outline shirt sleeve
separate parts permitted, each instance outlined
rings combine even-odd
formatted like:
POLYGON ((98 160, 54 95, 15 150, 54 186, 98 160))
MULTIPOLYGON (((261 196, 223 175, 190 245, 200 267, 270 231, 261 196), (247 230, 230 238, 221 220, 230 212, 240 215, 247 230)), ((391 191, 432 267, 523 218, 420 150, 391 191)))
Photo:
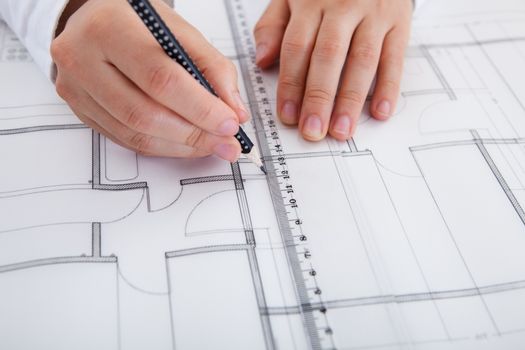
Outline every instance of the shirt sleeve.
POLYGON ((426 2, 426 0, 413 0, 414 4, 414 11, 416 11, 420 8, 422 4, 426 2))
POLYGON ((69 0, 0 0, 0 19, 3 19, 18 37, 28 50, 34 60, 45 74, 51 79, 52 77, 53 65, 50 53, 50 46, 53 39, 60 16, 69 0))
MULTIPOLYGON (((63 12, 70 0, 0 0, 0 20, 4 20, 25 46, 31 55, 33 59, 50 80, 55 80, 56 70, 51 57, 50 50, 51 43, 54 38, 58 23, 63 12)), ((173 7, 173 0, 163 0, 173 7)))

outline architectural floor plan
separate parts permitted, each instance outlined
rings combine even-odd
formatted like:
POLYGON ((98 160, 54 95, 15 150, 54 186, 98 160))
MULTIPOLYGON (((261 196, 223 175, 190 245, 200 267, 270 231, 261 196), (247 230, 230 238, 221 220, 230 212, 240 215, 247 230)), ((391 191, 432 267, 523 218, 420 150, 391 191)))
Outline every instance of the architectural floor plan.
POLYGON ((525 23, 525 3, 521 0, 430 0, 415 18, 398 112, 389 122, 378 122, 363 113, 355 139, 343 144, 330 139, 316 144, 304 142, 295 130, 281 125, 274 112, 277 71, 263 72, 254 67, 251 31, 266 1, 238 0, 177 0, 175 8, 200 29, 214 45, 237 64, 244 98, 255 117, 244 128, 258 144, 270 174, 266 177, 245 160, 232 165, 212 157, 198 160, 144 158, 128 151, 81 124, 38 69, 22 45, 3 23, 0 27, 0 349, 418 349, 523 349, 525 345, 525 23))

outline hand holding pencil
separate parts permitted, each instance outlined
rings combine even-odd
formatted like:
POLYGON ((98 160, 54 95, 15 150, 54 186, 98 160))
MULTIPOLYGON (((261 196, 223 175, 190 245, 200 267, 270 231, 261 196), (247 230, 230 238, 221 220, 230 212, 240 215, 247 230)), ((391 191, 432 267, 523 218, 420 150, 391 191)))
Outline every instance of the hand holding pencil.
POLYGON ((151 0, 170 28, 177 28, 178 37, 215 89, 220 99, 203 89, 186 70, 165 54, 126 1, 90 0, 77 10, 69 19, 64 31, 55 40, 52 47, 52 54, 58 69, 56 84, 57 91, 68 103, 83 122, 104 134, 116 142, 141 154, 171 157, 198 157, 214 154, 230 162, 237 161, 241 152, 240 143, 233 137, 239 132, 239 124, 248 120, 248 114, 239 95, 236 70, 233 63, 213 48, 200 33, 160 0, 151 0))
MULTIPOLYGON (((166 24, 153 5, 147 0, 127 0, 145 26, 163 49, 167 56, 177 63, 205 89, 213 95, 218 97, 217 93, 194 62, 191 57, 166 24)), ((267 173, 259 154, 257 148, 241 127, 234 136, 239 143, 243 154, 266 174, 267 173)))

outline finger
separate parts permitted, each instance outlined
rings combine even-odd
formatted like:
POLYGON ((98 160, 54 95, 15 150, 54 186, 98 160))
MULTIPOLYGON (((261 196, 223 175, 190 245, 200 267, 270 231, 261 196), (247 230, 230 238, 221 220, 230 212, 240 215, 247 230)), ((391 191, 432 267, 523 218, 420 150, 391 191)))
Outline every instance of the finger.
MULTIPOLYGON (((116 141, 120 144, 141 154, 168 157, 179 157, 183 154, 191 156, 188 152, 191 148, 196 155, 208 154, 213 153, 222 158, 232 162, 237 160, 240 154, 240 147, 233 137, 226 137, 217 143, 212 139, 217 137, 209 134, 199 129, 190 133, 183 143, 169 140, 142 132, 134 130, 130 128, 116 119, 91 96, 86 92, 75 93, 78 97, 72 100, 71 107, 75 109, 84 122, 102 132, 111 139, 116 141), (183 153, 180 150, 187 150, 183 153)), ((181 128, 185 128, 186 121, 181 120, 181 128)))
POLYGON ((146 95, 125 77, 113 66, 104 62, 93 66, 90 74, 99 77, 97 80, 89 79, 84 76, 84 87, 91 98, 111 115, 132 130, 179 143, 188 132, 184 127, 188 127, 188 123, 182 120, 178 114, 161 105, 146 95))
POLYGON ((221 99, 229 106, 233 109, 238 117, 240 123, 245 123, 251 118, 245 103, 242 99, 237 86, 238 76, 236 66, 229 60, 221 56, 221 57, 213 62, 207 63, 203 63, 202 67, 203 67, 202 71, 221 99))
POLYGON ((364 21, 360 24, 356 31, 352 40, 350 49, 333 111, 330 128, 330 135, 339 140, 346 140, 353 134, 374 77, 376 72, 385 31, 378 27, 377 23, 364 21))
MULTIPOLYGON (((110 114, 135 132, 161 138, 173 142, 210 152, 217 153, 217 148, 226 148, 228 144, 232 149, 239 145, 232 136, 222 137, 207 133, 151 99, 143 93, 110 64, 99 64, 95 70, 96 76, 103 77, 95 82, 91 80, 85 82, 88 94, 110 114)), ((228 156, 229 160, 234 158, 235 154, 228 156)))
POLYGON ((358 19, 333 13, 329 13, 324 16, 319 32, 310 63, 308 75, 301 112, 299 127, 305 139, 312 141, 318 141, 324 138, 327 133, 342 70, 345 63, 350 43, 350 35, 356 27, 358 19))
POLYGON ((387 35, 384 42, 378 69, 377 80, 370 108, 370 113, 377 119, 383 120, 389 118, 395 111, 400 89, 400 85, 403 69, 405 50, 408 44, 409 32, 409 28, 393 28, 387 35))
MULTIPOLYGON (((239 119, 234 110, 225 103, 207 91, 183 68, 166 55, 160 46, 153 38, 134 13, 130 10, 133 20, 115 26, 128 26, 127 37, 125 41, 119 36, 112 36, 104 41, 103 49, 107 59, 149 96, 161 104, 176 112, 183 117, 200 128, 216 135, 233 136, 239 131, 239 119)), ((177 28, 183 28, 186 24, 181 22, 177 28)))
POLYGON ((301 106, 310 59, 321 19, 320 11, 314 9, 304 8, 300 8, 292 13, 290 21, 284 36, 281 51, 280 71, 277 95, 277 111, 282 122, 290 125, 297 124, 299 117, 299 107, 301 106))
POLYGON ((284 35, 287 26, 290 18, 290 11, 286 0, 272 0, 264 13, 256 25, 254 33, 256 44, 256 64, 263 68, 266 68, 273 64, 279 56, 281 45, 284 35))
MULTIPOLYGON (((241 123, 246 123, 249 119, 249 113, 239 91, 237 67, 206 40, 206 38, 195 28, 181 18, 171 12, 164 17, 169 28, 177 28, 175 34, 184 45, 185 49, 191 54, 194 62, 212 86, 221 99, 231 108, 235 111, 241 123)), ((162 12, 162 8, 158 9, 162 12)))
POLYGON ((141 151, 133 148, 130 144, 119 139, 114 136, 107 130, 101 126, 95 121, 82 112, 86 108, 78 108, 71 106, 70 107, 73 111, 82 122, 91 128, 108 138, 115 143, 125 148, 130 149, 138 153, 149 156, 167 157, 176 158, 198 158, 208 156, 209 154, 203 151, 195 149, 182 145, 172 145, 171 147, 167 147, 164 145, 160 145, 161 152, 150 153, 141 151))

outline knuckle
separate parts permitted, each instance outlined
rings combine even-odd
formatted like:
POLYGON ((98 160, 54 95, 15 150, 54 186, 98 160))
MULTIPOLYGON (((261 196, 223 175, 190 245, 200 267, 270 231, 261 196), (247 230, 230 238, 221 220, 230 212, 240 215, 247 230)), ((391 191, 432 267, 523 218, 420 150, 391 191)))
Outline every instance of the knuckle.
POLYGON ((283 42, 281 50, 283 55, 287 55, 293 57, 297 56, 298 55, 305 55, 309 50, 310 45, 303 39, 292 39, 290 40, 286 40, 283 42))
POLYGON ((400 86, 400 82, 397 80, 396 80, 389 78, 384 78, 378 83, 379 87, 388 91, 396 92, 399 90, 400 86))
POLYGON ((77 60, 76 61, 75 52, 65 40, 60 39, 56 39, 52 42, 51 49, 51 55, 58 69, 63 70, 70 70, 75 68, 77 60))
POLYGON ((172 72, 172 70, 167 67, 163 66, 157 66, 150 68, 148 75, 148 85, 149 89, 155 96, 163 94, 167 89, 173 89, 178 83, 178 75, 172 72))
POLYGON ((73 90, 65 83, 63 79, 58 78, 55 84, 55 88, 57 93, 62 99, 72 105, 75 101, 75 97, 73 93, 73 90))
POLYGON ((56 81, 55 84, 55 88, 58 95, 64 99, 67 99, 64 97, 68 94, 67 87, 64 81, 59 76, 56 81))
POLYGON ((114 18, 111 18, 110 15, 113 11, 109 11, 98 11, 96 16, 91 16, 85 21, 83 29, 83 33, 85 37, 95 39, 99 38, 103 36, 107 36, 107 33, 111 33, 113 31, 108 31, 108 23, 114 23, 114 18))
POLYGON ((136 152, 140 154, 147 155, 152 153, 152 140, 153 140, 151 136, 141 133, 136 133, 129 138, 129 142, 131 146, 136 152))
POLYGON ((360 65, 365 68, 369 68, 370 69, 376 67, 379 56, 379 53, 375 46, 371 43, 364 43, 366 44, 361 44, 354 48, 350 49, 350 58, 360 65))
POLYGON ((282 31, 287 26, 288 22, 284 20, 278 19, 280 20, 274 20, 272 21, 264 19, 261 19, 256 25, 254 31, 254 35, 257 36, 262 34, 266 32, 273 32, 277 30, 281 30, 282 31))
POLYGON ((196 125, 201 125, 205 123, 210 120, 213 120, 214 110, 213 106, 209 104, 207 104, 202 107, 202 109, 191 118, 191 122, 196 125))
POLYGON ((152 118, 145 110, 144 107, 138 105, 134 105, 129 107, 125 113, 124 121, 127 126, 136 131, 149 132, 153 123, 152 118))
POLYGON ((404 62, 404 56, 402 55, 390 54, 381 58, 381 64, 386 67, 390 69, 395 69, 400 74, 402 70, 404 62))
POLYGON ((292 75, 282 74, 279 82, 280 86, 286 89, 302 91, 304 86, 304 81, 300 78, 298 76, 292 75))
POLYGON ((265 20, 262 19, 258 21, 254 29, 254 35, 257 36, 266 31, 272 28, 272 24, 265 20))
POLYGON ((324 41, 319 43, 314 52, 315 56, 321 59, 332 59, 337 56, 345 54, 347 49, 340 41, 336 40, 324 41))
POLYGON ((356 6, 353 2, 344 0, 339 0, 334 2, 333 2, 330 9, 337 12, 338 14, 344 18, 348 18, 355 13, 355 9, 358 8, 365 8, 366 4, 362 5, 358 5, 356 6))
POLYGON ((329 104, 333 103, 334 96, 333 95, 329 90, 323 87, 311 87, 306 90, 305 94, 305 98, 308 102, 316 104, 323 104, 321 105, 329 104))
POLYGON ((50 52, 52 57, 56 62, 57 60, 57 59, 61 57, 63 50, 62 41, 58 38, 53 40, 50 47, 50 52))
POLYGON ((344 105, 358 105, 363 104, 366 98, 367 97, 363 94, 355 90, 347 89, 343 89, 345 90, 341 90, 338 96, 338 102, 342 103, 344 105))
POLYGON ((201 67, 201 72, 205 75, 211 75, 215 74, 215 75, 219 72, 225 72, 228 74, 236 73, 236 68, 232 61, 227 58, 221 54, 217 53, 217 54, 206 58, 196 62, 197 66, 201 67))
POLYGON ((204 74, 208 74, 212 75, 217 76, 217 73, 224 73, 229 76, 236 76, 237 72, 237 69, 235 65, 232 61, 221 55, 216 56, 210 63, 206 65, 207 67, 204 71, 203 69, 204 74))
POLYGON ((197 149, 202 140, 204 134, 203 130, 197 127, 193 127, 191 131, 185 141, 186 145, 192 148, 197 149))

